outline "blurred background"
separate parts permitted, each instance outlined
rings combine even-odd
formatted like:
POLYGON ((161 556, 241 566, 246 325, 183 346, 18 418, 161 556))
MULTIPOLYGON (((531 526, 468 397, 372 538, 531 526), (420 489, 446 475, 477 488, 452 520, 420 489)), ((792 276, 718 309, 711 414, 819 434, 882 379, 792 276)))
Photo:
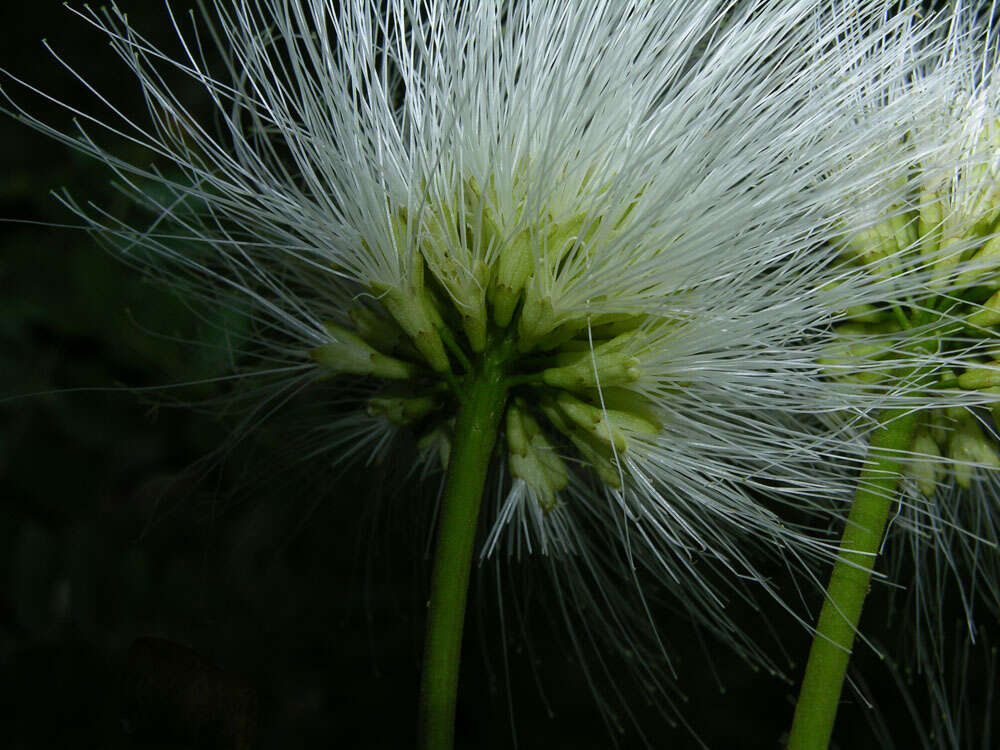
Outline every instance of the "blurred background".
MULTIPOLYGON (((186 341, 211 341, 218 323, 117 261, 85 232, 60 226, 75 220, 51 193, 64 189, 127 220, 131 208, 116 195, 108 170, 7 117, 0 117, 0 219, 0 252, 0 737, 5 748, 408 747, 413 741, 427 577, 427 512, 437 486, 401 490, 381 509, 381 471, 339 475, 289 456, 282 420, 264 423, 252 436, 220 454, 233 425, 209 406, 230 387, 225 381, 163 388, 224 377, 229 361, 220 348, 193 346, 186 341)), ((491 567, 474 586, 462 676, 458 736, 462 747, 571 748, 609 748, 611 741, 565 632, 549 608, 545 576, 528 561, 509 574, 530 581, 523 611, 507 605, 502 628, 491 567)), ((667 611, 658 613, 687 699, 683 715, 711 748, 776 748, 790 718, 795 686, 749 669, 709 644, 711 667, 693 633, 667 611)), ((33 0, 0 9, 0 66, 70 104, 94 102, 42 44, 43 37, 81 76, 141 118, 139 89, 98 34, 56 0, 33 0)), ((842 748, 921 747, 915 716, 928 716, 929 704, 917 680, 904 698, 889 672, 867 651, 858 662, 877 710, 848 694, 835 739, 842 748)), ((973 677, 968 713, 980 722, 988 718, 996 665, 985 648, 955 662, 973 677)), ((672 729, 638 694, 623 695, 652 747, 698 747, 687 733, 672 729)), ((776 607, 749 626, 801 659, 809 641, 788 615, 776 607)), ((119 2, 133 24, 155 40, 171 38, 165 8, 159 1, 119 2)), ((874 639, 891 647, 898 635, 884 628, 886 604, 875 602, 865 618, 874 639)), ((44 120, 71 128, 65 111, 32 97, 32 110, 44 120)), ((641 747, 642 739, 624 716, 620 747, 641 747)), ((125 158, 148 158, 118 144, 125 158)), ((194 2, 174 2, 178 17, 194 2)))

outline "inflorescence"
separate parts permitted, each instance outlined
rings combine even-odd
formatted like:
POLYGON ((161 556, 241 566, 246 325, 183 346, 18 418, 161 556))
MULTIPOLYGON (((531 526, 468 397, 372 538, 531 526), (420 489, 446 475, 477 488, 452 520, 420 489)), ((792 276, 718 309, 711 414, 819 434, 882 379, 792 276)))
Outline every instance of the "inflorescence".
POLYGON ((384 381, 384 386, 367 403, 368 414, 414 428, 421 448, 437 448, 444 467, 448 461, 454 417, 479 358, 488 347, 510 342, 505 371, 511 391, 504 420, 510 473, 533 489, 544 512, 552 510, 568 481, 567 446, 609 486, 621 487, 623 474, 617 461, 637 435, 655 435, 661 427, 647 398, 628 387, 641 377, 640 355, 649 331, 669 324, 653 315, 603 314, 557 315, 551 298, 534 279, 536 257, 551 268, 585 256, 592 242, 625 229, 630 211, 606 221, 583 214, 538 225, 505 222, 488 194, 469 179, 461 202, 415 211, 397 209, 393 223, 397 242, 404 243, 408 221, 421 239, 404 286, 371 285, 371 295, 350 311, 350 325, 326 322, 331 341, 309 351, 315 361, 333 372, 364 376, 384 381), (470 274, 467 258, 495 256, 491 264, 479 259, 470 274))
POLYGON ((975 144, 965 153, 959 172, 926 168, 913 181, 915 195, 899 203, 892 215, 868 229, 845 238, 843 264, 866 272, 878 287, 894 290, 885 300, 853 307, 834 331, 839 341, 821 361, 836 378, 876 389, 898 379, 917 379, 928 396, 957 390, 974 399, 963 406, 944 399, 940 407, 924 409, 911 448, 914 457, 906 467, 922 493, 930 498, 943 481, 951 477, 961 488, 968 488, 976 468, 1000 469, 995 423, 1000 419, 1000 344, 995 327, 1000 323, 1000 201, 998 190, 996 154, 1000 145, 1000 129, 994 123, 980 130, 975 144), (916 368, 910 363, 923 360, 925 366, 916 368))

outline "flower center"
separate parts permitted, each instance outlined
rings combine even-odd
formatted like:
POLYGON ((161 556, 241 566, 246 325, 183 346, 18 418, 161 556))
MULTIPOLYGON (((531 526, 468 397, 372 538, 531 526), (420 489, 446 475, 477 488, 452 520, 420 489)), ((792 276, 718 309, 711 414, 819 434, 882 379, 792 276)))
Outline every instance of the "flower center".
MULTIPOLYGON (((586 464, 603 483, 620 488, 624 476, 622 460, 632 443, 654 435, 661 429, 647 398, 632 387, 642 376, 641 357, 650 330, 666 324, 650 316, 558 312, 547 281, 564 264, 585 257, 593 242, 610 229, 600 220, 582 214, 555 221, 549 213, 533 225, 526 225, 514 210, 515 220, 508 219, 469 180, 460 203, 426 206, 418 213, 397 209, 389 229, 394 245, 409 263, 403 283, 372 283, 370 296, 349 312, 349 320, 325 323, 331 341, 309 351, 313 360, 331 372, 371 380, 375 392, 367 401, 367 413, 413 431, 421 450, 438 452, 442 465, 447 466, 457 409, 478 363, 503 341, 511 350, 505 369, 510 393, 504 417, 508 467, 513 478, 523 480, 546 513, 555 508, 570 479, 567 461, 586 464)), ((618 215, 610 232, 621 228, 623 218, 618 215)))

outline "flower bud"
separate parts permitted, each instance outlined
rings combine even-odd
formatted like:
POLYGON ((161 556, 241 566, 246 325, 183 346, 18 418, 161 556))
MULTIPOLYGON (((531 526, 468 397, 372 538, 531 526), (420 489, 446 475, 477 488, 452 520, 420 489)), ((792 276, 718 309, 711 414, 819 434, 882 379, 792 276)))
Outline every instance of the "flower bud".
POLYGON ((639 358, 618 351, 624 342, 615 339, 595 347, 592 353, 589 349, 579 352, 557 354, 554 358, 557 365, 542 371, 542 379, 548 385, 559 388, 576 389, 620 385, 637 381, 641 375, 639 358))
POLYGON ((966 489, 970 487, 972 474, 976 467, 1000 468, 1000 459, 991 442, 983 434, 977 423, 970 417, 966 416, 953 433, 949 445, 949 458, 954 461, 953 468, 956 483, 961 487, 966 489))
POLYGON ((509 326, 522 293, 534 267, 534 258, 528 233, 522 230, 509 240, 500 253, 495 264, 491 299, 493 306, 494 320, 499 327, 509 326))
POLYGON ((967 321, 970 325, 980 327, 989 327, 1000 323, 1000 291, 992 296, 974 313, 967 317, 967 321))
POLYGON ((424 396, 375 396, 368 401, 367 409, 369 416, 382 416, 394 423, 404 425, 413 423, 426 416, 436 409, 438 405, 437 399, 429 394, 424 396))
POLYGON ((908 461, 906 465, 906 473, 915 480, 920 491, 927 497, 933 497, 938 481, 943 473, 940 459, 941 455, 936 441, 926 432, 920 431, 916 436, 911 450, 919 456, 908 461))
POLYGON ((543 511, 550 512, 556 505, 556 493, 564 489, 568 483, 568 469, 554 446, 548 440, 537 423, 524 408, 524 402, 507 407, 506 423, 511 475, 524 480, 537 494, 543 511))
POLYGON ((959 387, 968 390, 983 390, 981 389, 1000 386, 1000 362, 994 361, 988 366, 970 368, 960 375, 957 380, 959 387))
POLYGON ((543 292, 533 276, 526 282, 525 291, 525 298, 518 326, 519 339, 518 344, 519 350, 523 352, 531 351, 540 339, 555 329, 559 323, 555 311, 552 296, 543 292))
POLYGON ((408 336, 435 372, 447 372, 450 368, 449 361, 440 337, 432 319, 433 312, 429 310, 423 282, 422 261, 417 253, 415 265, 418 270, 404 289, 379 283, 372 283, 372 289, 408 336))
POLYGON ((378 314, 365 307, 355 307, 350 310, 349 315, 359 336, 373 347, 386 354, 399 354, 408 358, 418 358, 419 354, 413 346, 403 329, 392 319, 378 314))
POLYGON ((538 406, 553 426, 561 433, 571 440, 576 448, 604 482, 614 488, 620 488, 622 484, 620 471, 616 465, 612 462, 613 456, 607 444, 603 444, 593 436, 592 432, 575 428, 552 399, 543 399, 538 406))
POLYGON ((419 373, 419 368, 414 364, 393 358, 376 350, 360 337, 348 330, 331 322, 327 322, 323 325, 336 340, 309 350, 310 357, 319 364, 336 373, 367 375, 389 379, 411 379, 419 373))

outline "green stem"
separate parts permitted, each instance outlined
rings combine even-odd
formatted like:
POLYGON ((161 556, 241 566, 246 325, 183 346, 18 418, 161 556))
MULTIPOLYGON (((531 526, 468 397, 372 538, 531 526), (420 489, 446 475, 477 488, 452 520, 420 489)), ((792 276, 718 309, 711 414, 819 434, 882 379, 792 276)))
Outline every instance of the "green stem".
POLYGON ((862 472, 820 615, 806 668, 787 747, 791 750, 823 750, 828 747, 850 656, 872 572, 901 475, 900 457, 911 447, 919 415, 898 410, 888 410, 880 415, 880 424, 871 440, 866 468, 862 472))
POLYGON ((430 596, 420 703, 419 730, 420 747, 424 750, 450 750, 454 742, 454 720, 466 600, 481 497, 509 391, 505 369, 513 351, 511 340, 489 341, 478 365, 469 376, 457 416, 444 494, 442 499, 430 596))

